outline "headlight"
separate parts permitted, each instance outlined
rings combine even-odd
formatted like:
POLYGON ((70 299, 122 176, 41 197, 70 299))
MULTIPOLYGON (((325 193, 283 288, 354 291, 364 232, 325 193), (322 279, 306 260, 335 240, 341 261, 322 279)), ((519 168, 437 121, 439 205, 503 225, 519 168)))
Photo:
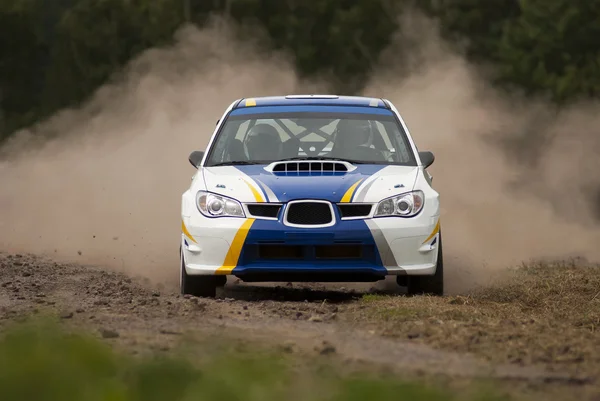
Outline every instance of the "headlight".
POLYGON ((231 198, 203 191, 199 191, 196 198, 199 211, 204 215, 208 217, 245 217, 241 204, 237 201, 231 198))
POLYGON ((424 203, 424 193, 421 191, 415 191, 389 198, 382 201, 378 204, 374 217, 394 216, 407 217, 411 217, 417 214, 422 210, 424 203))

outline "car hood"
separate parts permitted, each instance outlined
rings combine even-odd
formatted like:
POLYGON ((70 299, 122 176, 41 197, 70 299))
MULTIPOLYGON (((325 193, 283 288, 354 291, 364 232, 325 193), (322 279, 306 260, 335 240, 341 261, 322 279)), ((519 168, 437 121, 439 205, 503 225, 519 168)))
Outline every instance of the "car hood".
POLYGON ((384 198, 412 190, 419 170, 417 166, 399 166, 360 164, 353 171, 341 173, 275 173, 265 170, 266 165, 248 165, 209 167, 203 168, 201 173, 204 179, 204 183, 208 191, 231 197, 243 202, 285 202, 298 199, 316 199, 334 202, 377 202, 384 198))

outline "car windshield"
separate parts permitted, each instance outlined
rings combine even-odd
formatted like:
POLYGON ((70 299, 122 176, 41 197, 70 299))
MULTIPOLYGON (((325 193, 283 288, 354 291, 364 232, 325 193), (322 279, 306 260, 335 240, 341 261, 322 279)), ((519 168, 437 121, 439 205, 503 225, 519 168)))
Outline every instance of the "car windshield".
POLYGON ((416 161, 409 142, 401 126, 392 114, 333 113, 326 112, 312 113, 280 113, 270 113, 231 115, 226 119, 209 151, 206 166, 246 164, 268 164, 272 162, 290 159, 316 159, 327 158, 345 160, 355 163, 386 164, 416 166, 416 161))

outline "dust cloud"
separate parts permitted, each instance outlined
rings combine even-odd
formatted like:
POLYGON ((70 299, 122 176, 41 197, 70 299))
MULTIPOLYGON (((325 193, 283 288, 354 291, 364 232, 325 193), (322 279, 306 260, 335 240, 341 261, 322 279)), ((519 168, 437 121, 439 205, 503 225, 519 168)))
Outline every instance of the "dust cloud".
MULTIPOLYGON (((162 282, 177 282, 180 198, 194 171, 186 160, 191 150, 203 149, 224 109, 238 97, 329 91, 325 83, 299 81, 286 55, 261 52, 257 46, 237 41, 232 27, 217 19, 202 31, 190 26, 178 31, 175 46, 147 51, 130 64, 120 79, 102 88, 80 109, 64 111, 50 119, 19 134, 1 150, 4 156, 0 165, 0 250, 46 254, 59 259, 114 268, 162 282)), ((363 94, 389 98, 400 109, 420 148, 434 151, 437 160, 430 170, 443 201, 442 215, 447 277, 450 292, 459 292, 486 281, 507 266, 534 258, 560 258, 573 255, 596 258, 600 234, 596 228, 585 224, 592 218, 589 201, 592 189, 580 186, 584 181, 594 185, 598 139, 590 139, 600 110, 588 104, 556 115, 544 103, 534 104, 496 93, 462 58, 446 48, 430 22, 413 16, 402 21, 403 30, 384 56, 363 94), (540 130, 539 142, 527 143, 523 132, 540 130), (545 112, 547 116, 541 129, 531 124, 545 112), (394 58, 411 42, 409 57, 394 58)))
POLYGON ((402 29, 382 61, 365 93, 389 98, 401 112, 419 148, 435 152, 436 160, 430 171, 434 178, 434 186, 441 194, 446 278, 449 292, 460 292, 477 285, 487 284, 499 278, 506 268, 530 261, 581 258, 596 262, 600 257, 600 231, 598 215, 600 178, 595 172, 600 168, 600 137, 596 128, 600 122, 600 107, 593 104, 580 104, 557 112, 547 102, 523 99, 516 95, 508 95, 494 90, 478 72, 440 39, 434 22, 412 14, 401 20, 402 29), (414 43, 414 53, 398 58, 399 48, 414 43))
POLYGON ((222 112, 236 98, 313 90, 312 86, 297 79, 292 66, 285 55, 262 53, 255 43, 242 44, 234 40, 238 32, 223 20, 216 19, 204 30, 188 26, 178 32, 175 44, 169 48, 149 50, 128 65, 122 77, 99 90, 90 101, 79 109, 63 111, 49 120, 20 133, 2 149, 5 157, 0 164, 0 250, 50 255, 56 259, 96 265, 122 270, 158 281, 177 282, 181 195, 186 190, 195 171, 188 161, 190 151, 204 149, 222 112))

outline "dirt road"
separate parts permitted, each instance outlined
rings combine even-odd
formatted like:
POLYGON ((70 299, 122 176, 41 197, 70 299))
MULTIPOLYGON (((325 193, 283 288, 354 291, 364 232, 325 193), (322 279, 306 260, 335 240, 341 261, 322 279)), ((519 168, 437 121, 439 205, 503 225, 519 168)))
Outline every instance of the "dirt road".
MULTIPOLYGON (((181 297, 175 288, 155 286, 143 280, 91 267, 59 263, 33 256, 0 254, 0 321, 2 325, 24 316, 54 311, 67 324, 91 330, 100 337, 134 352, 149 350, 168 351, 183 334, 200 335, 216 334, 234 340, 253 341, 305 355, 330 354, 343 361, 374 365, 417 374, 439 374, 456 378, 489 378, 517 382, 543 391, 593 399, 600 370, 600 340, 597 331, 582 331, 578 334, 564 333, 572 338, 562 345, 571 349, 547 360, 536 356, 535 346, 526 342, 529 330, 540 345, 547 346, 535 323, 511 322, 500 315, 494 322, 485 320, 486 313, 481 303, 471 317, 464 316, 477 298, 455 296, 442 298, 410 297, 311 285, 304 287, 289 284, 278 287, 258 287, 232 282, 214 299, 181 297), (479 342, 488 351, 495 349, 492 343, 498 343, 499 353, 484 352, 476 347, 479 342), (521 353, 521 358, 511 358, 510 353, 521 353), (529 358, 522 352, 529 349, 533 356, 529 358), (439 339, 454 336, 454 342, 439 339), (511 334, 506 334, 499 326, 505 326, 511 334)), ((517 320, 522 318, 507 307, 507 312, 517 320)), ((600 276, 590 268, 593 281, 600 276)), ((556 332, 549 328, 548 335, 556 337, 556 332)))

